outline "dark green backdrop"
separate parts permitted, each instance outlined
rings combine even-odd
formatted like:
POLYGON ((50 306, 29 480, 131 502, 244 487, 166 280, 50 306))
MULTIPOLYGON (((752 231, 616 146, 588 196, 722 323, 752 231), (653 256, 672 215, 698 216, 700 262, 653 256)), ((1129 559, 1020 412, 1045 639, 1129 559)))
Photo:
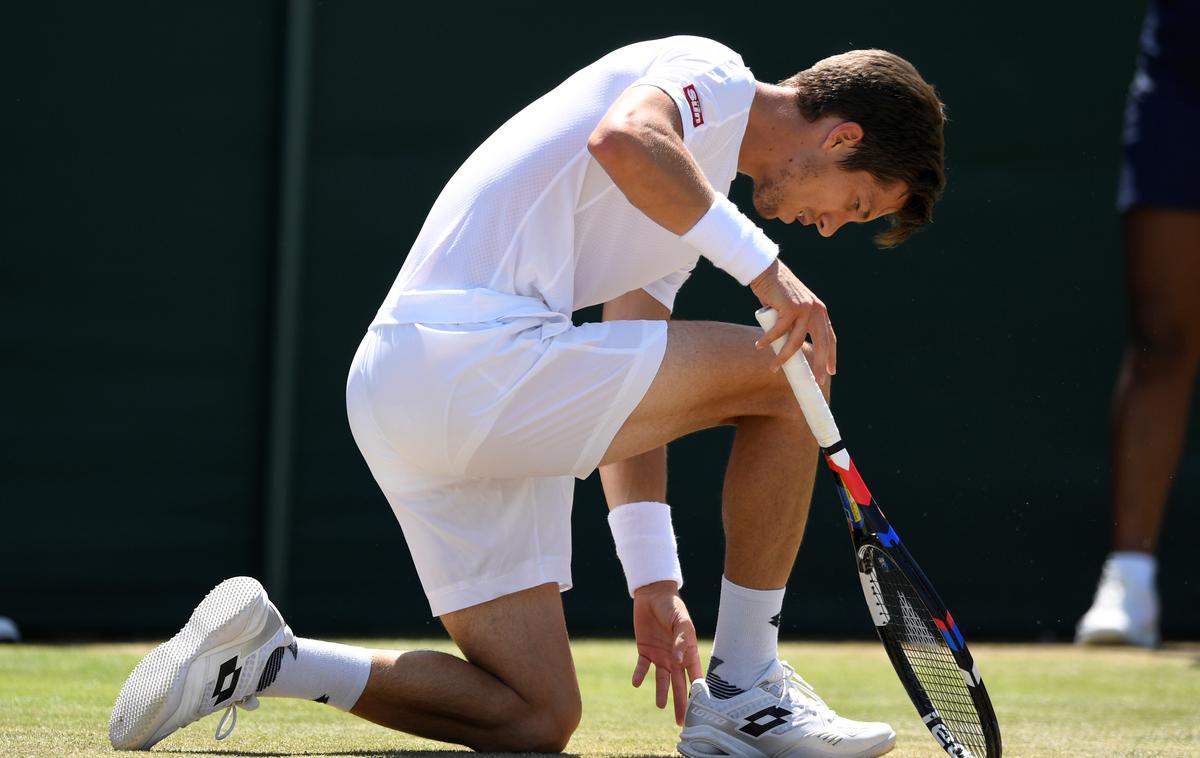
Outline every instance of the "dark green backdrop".
MULTIPOLYGON (((434 633, 402 535, 358 455, 345 422, 343 384, 350 357, 434 198, 461 160, 507 116, 578 68, 623 43, 674 33, 711 35, 739 50, 760 79, 774 80, 847 47, 885 46, 913 59, 949 103, 949 187, 934 226, 898 251, 875 252, 866 229, 847 229, 828 242, 810 230, 768 224, 788 262, 829 305, 840 339, 836 410, 865 476, 968 631, 987 638, 1065 639, 1087 605, 1108 543, 1106 437, 1109 397, 1124 328, 1118 219, 1113 209, 1121 113, 1143 7, 1138 4, 1085 16, 1046 2, 807 4, 752 15, 732 4, 582 6, 514 4, 478 10, 456 4, 333 2, 313 6, 308 46, 293 3, 225 2, 38 3, 9 10, 3 28, 3 222, 0 226, 0 337, 3 350, 0 614, 14 617, 31 636, 158 635, 178 625, 198 598, 222 577, 246 572, 264 577, 298 633, 434 633), (288 312, 287 271, 300 276, 293 321, 280 324, 288 312), (304 135, 300 161, 286 161, 287 140, 304 135), (270 499, 289 508, 282 522, 266 514, 270 499), (294 358, 285 350, 288 323, 297 329, 294 358)), ((823 476, 785 609, 785 635, 869 635, 838 506, 823 476)), ((689 600, 703 634, 711 634, 720 569, 719 489, 729 435, 718 430, 673 445, 671 486, 689 600)), ((628 633, 628 606, 594 477, 577 487, 574 590, 564 597, 575 633, 628 633)), ((1187 555, 1200 528, 1200 454, 1194 433, 1175 485, 1162 551, 1165 632, 1176 637, 1200 634, 1199 576, 1187 555)), ((704 264, 680 296, 677 316, 751 322, 755 301, 731 280, 704 264)))

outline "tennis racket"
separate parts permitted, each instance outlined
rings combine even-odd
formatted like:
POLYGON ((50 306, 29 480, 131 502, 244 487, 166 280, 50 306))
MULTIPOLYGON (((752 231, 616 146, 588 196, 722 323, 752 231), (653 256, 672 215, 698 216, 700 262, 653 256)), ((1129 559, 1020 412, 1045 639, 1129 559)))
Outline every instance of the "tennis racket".
MULTIPOLYGON (((848 522, 860 580, 873 623, 898 676, 927 728, 947 753, 958 758, 1001 758, 1000 730, 983 681, 956 622, 879 507, 858 472, 845 447, 830 410, 801 350, 782 366, 828 465, 835 475, 837 488, 848 522)), ((764 331, 770 331, 778 319, 773 309, 763 308, 755 314, 764 331)), ((776 352, 782 349, 786 336, 771 343, 776 352)))

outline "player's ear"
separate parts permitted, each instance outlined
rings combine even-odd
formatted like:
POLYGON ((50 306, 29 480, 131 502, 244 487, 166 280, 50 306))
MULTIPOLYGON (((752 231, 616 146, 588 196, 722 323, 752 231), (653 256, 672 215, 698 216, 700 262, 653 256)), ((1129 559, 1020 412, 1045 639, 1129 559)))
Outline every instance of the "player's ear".
POLYGON ((851 121, 845 121, 834 126, 827 135, 822 145, 823 149, 833 151, 839 151, 856 148, 863 138, 863 129, 858 123, 851 121))

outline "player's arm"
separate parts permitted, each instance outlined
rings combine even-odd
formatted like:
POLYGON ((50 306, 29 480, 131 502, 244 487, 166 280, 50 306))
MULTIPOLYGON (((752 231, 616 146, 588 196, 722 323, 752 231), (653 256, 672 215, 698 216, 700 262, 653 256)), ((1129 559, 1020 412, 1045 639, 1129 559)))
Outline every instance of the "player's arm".
POLYGON ((588 138, 588 150, 632 204, 657 224, 680 236, 744 285, 750 285, 762 304, 774 308, 778 314, 777 326, 756 344, 761 350, 779 336, 789 336, 784 347, 772 364, 775 371, 812 335, 814 352, 812 363, 819 382, 836 371, 836 339, 824 304, 776 258, 777 247, 727 199, 715 192, 684 143, 682 121, 674 100, 656 86, 629 87, 614 103, 588 138))
POLYGON ((683 141, 683 127, 677 107, 668 95, 655 86, 637 86, 630 88, 613 104, 592 133, 588 142, 589 151, 631 203, 653 221, 678 235, 683 235, 696 224, 712 205, 715 193, 683 141))
MULTIPOLYGON (((664 446, 639 455, 600 467, 601 480, 610 509, 625 507, 637 509, 610 521, 634 599, 634 628, 638 654, 632 678, 633 686, 640 686, 653 666, 654 670, 656 704, 663 709, 672 693, 677 724, 683 724, 689 682, 702 675, 695 629, 674 579, 664 579, 643 584, 634 577, 643 572, 652 580, 678 572, 678 563, 668 509, 664 504, 666 496, 666 450, 664 446)), ((603 307, 603 320, 669 320, 670 310, 645 290, 637 289, 608 302, 603 307)))
POLYGON ((603 321, 626 320, 669 320, 672 312, 656 298, 643 289, 635 289, 603 304, 602 313, 603 321))
MULTIPOLYGON (((666 447, 663 446, 634 457, 599 467, 602 485, 610 509, 622 504, 643 501, 665 502, 667 481, 666 456, 666 447)), ((603 304, 603 321, 626 320, 668 320, 671 314, 669 309, 643 289, 636 289, 603 304)))

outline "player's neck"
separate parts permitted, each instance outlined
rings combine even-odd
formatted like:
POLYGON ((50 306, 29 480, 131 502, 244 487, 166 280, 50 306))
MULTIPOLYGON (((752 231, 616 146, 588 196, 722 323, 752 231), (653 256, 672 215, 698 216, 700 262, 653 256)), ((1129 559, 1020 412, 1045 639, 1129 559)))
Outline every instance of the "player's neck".
POLYGON ((820 143, 815 124, 806 120, 797 105, 794 89, 758 82, 746 129, 739 152, 738 171, 756 180, 771 172, 772 167, 795 156, 797 149, 815 140, 820 143))

